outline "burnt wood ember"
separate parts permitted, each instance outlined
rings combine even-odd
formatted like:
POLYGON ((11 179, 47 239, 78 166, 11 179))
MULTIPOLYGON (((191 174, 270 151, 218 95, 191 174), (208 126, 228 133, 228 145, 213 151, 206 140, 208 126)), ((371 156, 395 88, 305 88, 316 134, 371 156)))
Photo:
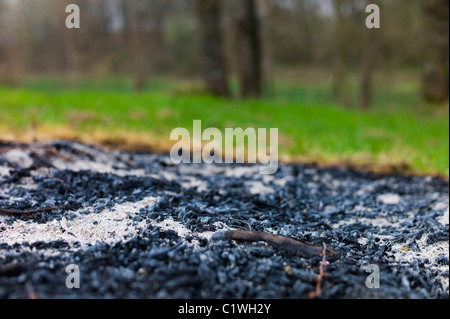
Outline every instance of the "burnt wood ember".
POLYGON ((56 206, 39 208, 35 209, 23 210, 18 210, 10 209, 0 208, 0 213, 4 214, 17 215, 24 214, 22 215, 30 214, 34 214, 43 212, 47 212, 59 209, 65 208, 68 206, 64 205, 60 205, 62 206, 56 206))
POLYGON ((0 298, 287 298, 449 298, 449 181, 431 177, 378 175, 344 168, 324 168, 302 165, 280 165, 275 175, 259 175, 259 165, 229 164, 218 165, 192 164, 174 165, 166 155, 130 153, 67 141, 31 144, 0 143, 0 298), (67 288, 68 265, 78 266, 80 289, 67 288), (373 287, 378 277, 379 288, 373 287))
MULTIPOLYGON (((304 258, 321 257, 323 256, 323 247, 306 242, 283 236, 279 236, 262 232, 254 231, 249 231, 235 230, 233 231, 229 231, 216 233, 213 237, 217 239, 222 237, 238 241, 256 242, 261 241, 265 242, 280 250, 284 251, 290 254, 304 258)), ((328 260, 334 260, 339 258, 339 254, 333 250, 328 248, 325 250, 328 260)))

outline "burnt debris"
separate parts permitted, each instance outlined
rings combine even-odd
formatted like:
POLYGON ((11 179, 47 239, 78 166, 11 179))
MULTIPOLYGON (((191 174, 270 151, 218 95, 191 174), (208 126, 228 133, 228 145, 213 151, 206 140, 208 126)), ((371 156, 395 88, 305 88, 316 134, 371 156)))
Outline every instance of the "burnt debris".
POLYGON ((126 153, 67 141, 31 144, 0 143, 0 298, 309 298, 313 295, 322 298, 448 298, 448 248, 449 234, 448 211, 448 181, 430 177, 384 176, 338 168, 316 168, 300 165, 281 165, 276 175, 259 175, 257 165, 173 165, 167 155, 126 153), (69 289, 66 284, 68 265, 77 265, 79 269, 80 289, 69 289), (379 274, 379 288, 374 288, 366 281, 379 274), (310 252, 296 253, 299 243, 310 252), (368 270, 375 264, 378 274, 368 270), (325 257, 320 252, 327 246, 325 257))

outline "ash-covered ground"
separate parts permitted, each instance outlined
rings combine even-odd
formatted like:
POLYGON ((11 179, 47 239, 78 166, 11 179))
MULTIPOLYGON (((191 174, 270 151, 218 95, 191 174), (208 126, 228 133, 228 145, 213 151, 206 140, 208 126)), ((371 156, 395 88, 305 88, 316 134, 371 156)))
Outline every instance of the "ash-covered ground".
POLYGON ((329 247, 339 252, 340 258, 323 267, 325 274, 320 283, 321 294, 315 298, 449 298, 449 181, 429 177, 382 176, 338 168, 317 168, 299 165, 281 165, 275 175, 260 175, 258 165, 173 165, 167 155, 132 154, 66 141, 31 144, 0 143, 0 232, 0 298, 278 298, 310 298, 316 289, 322 257, 306 259, 294 256, 263 243, 234 242, 228 239, 214 240, 216 232, 232 229, 248 229, 286 236, 329 247), (68 288, 65 282, 75 283, 74 273, 66 272, 68 264, 79 268, 79 288, 68 288), (63 208, 31 214, 12 214, 7 210, 23 211, 64 205, 63 208), (379 268, 379 288, 373 287, 375 281, 379 268))

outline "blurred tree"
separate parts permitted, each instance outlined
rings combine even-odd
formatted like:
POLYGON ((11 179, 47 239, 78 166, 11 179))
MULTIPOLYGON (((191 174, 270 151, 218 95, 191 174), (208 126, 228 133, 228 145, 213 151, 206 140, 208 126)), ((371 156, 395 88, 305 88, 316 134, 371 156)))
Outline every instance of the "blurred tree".
MULTIPOLYGON (((263 1, 258 1, 259 4, 264 3, 267 8, 268 13, 261 17, 261 27, 264 33, 263 48, 270 46, 270 54, 273 58, 273 64, 277 66, 287 67, 304 66, 312 67, 318 64, 322 65, 330 60, 328 55, 330 42, 328 34, 332 32, 330 25, 331 20, 329 14, 322 13, 320 3, 316 0, 304 0, 300 1, 282 0, 267 0, 263 1)), ((267 59, 267 51, 263 49, 263 58, 267 59)))
MULTIPOLYGON (((417 70, 427 64, 423 74, 423 96, 430 100, 444 100, 448 98, 448 0, 227 0, 4 0, 0 0, 0 78, 11 83, 30 73, 66 75, 70 82, 82 75, 131 75, 135 89, 144 88, 148 76, 170 75, 196 77, 202 74, 212 93, 229 97, 228 79, 232 68, 239 81, 242 95, 257 96, 268 88, 261 89, 261 82, 266 82, 268 75, 272 76, 276 87, 285 80, 302 81, 302 71, 308 69, 322 76, 324 69, 332 82, 331 90, 337 104, 346 105, 357 102, 361 107, 368 107, 377 87, 375 74, 382 76, 385 84, 404 80, 399 74, 405 70, 419 76, 417 70), (369 2, 378 3, 382 9, 382 28, 370 33, 364 28, 365 12, 364 7, 369 2), (80 6, 82 27, 77 30, 69 30, 64 27, 66 5, 73 2, 80 6), (357 97, 353 95, 353 74, 358 74, 360 90, 357 97)), ((380 91, 387 104, 394 97, 392 89, 380 91)))
POLYGON ((228 84, 228 73, 224 50, 223 38, 221 28, 221 0, 197 0, 196 5, 197 13, 200 26, 200 30, 202 37, 202 42, 204 61, 204 79, 209 89, 213 94, 226 97, 230 97, 230 90, 228 84))
POLYGON ((274 80, 273 82, 274 69, 273 44, 270 40, 270 35, 271 6, 268 0, 259 0, 258 2, 260 14, 260 20, 265 22, 261 24, 261 40, 262 44, 261 46, 262 54, 261 69, 262 76, 261 82, 262 88, 261 90, 264 95, 268 97, 272 97, 274 93, 274 80))
POLYGON ((146 80, 151 72, 162 71, 167 69, 167 60, 164 50, 166 46, 164 31, 164 25, 169 13, 173 12, 173 6, 176 1, 160 0, 154 0, 150 1, 144 0, 122 0, 122 7, 124 19, 124 27, 125 43, 128 43, 128 55, 130 59, 133 79, 133 86, 136 90, 140 90, 144 89, 146 80))
POLYGON ((427 38, 426 63, 423 81, 423 95, 425 100, 433 102, 444 102, 448 100, 449 96, 449 0, 428 0, 424 2, 423 8, 425 19, 426 34, 427 38))
MULTIPOLYGON (((57 37, 62 39, 61 44, 62 44, 63 52, 55 59, 62 59, 63 68, 65 72, 67 85, 72 88, 76 86, 77 78, 82 68, 81 64, 82 60, 85 55, 80 49, 83 47, 79 40, 80 34, 84 33, 86 38, 85 30, 67 29, 64 27, 65 23, 66 14, 57 14, 61 12, 65 12, 65 7, 69 4, 60 1, 49 9, 55 14, 53 15, 57 20, 56 25, 53 25, 52 29, 58 34, 57 37)), ((85 9, 83 5, 86 3, 82 1, 77 4, 81 6, 81 10, 85 9)))
POLYGON ((343 11, 344 0, 333 0, 334 24, 334 30, 333 35, 334 47, 333 54, 334 58, 333 75, 332 94, 335 101, 337 103, 348 106, 350 102, 348 92, 347 66, 348 42, 348 34, 346 26, 346 20, 343 11))
POLYGON ((370 108, 372 104, 373 92, 373 81, 374 73, 376 69, 376 58, 377 54, 375 50, 376 47, 375 38, 376 31, 368 29, 364 31, 365 35, 364 45, 363 46, 362 51, 361 78, 361 84, 360 99, 359 104, 361 108, 366 110, 370 108))
POLYGON ((170 72, 175 75, 188 75, 191 77, 201 75, 203 55, 201 53, 201 36, 199 31, 195 8, 193 0, 180 0, 177 6, 173 6, 171 11, 164 26, 164 42, 165 40, 164 57, 166 60, 164 63, 164 70, 160 69, 158 71, 170 72))
POLYGON ((143 90, 145 86, 146 79, 148 75, 148 60, 146 46, 144 25, 146 17, 146 13, 148 13, 148 3, 140 0, 122 0, 123 2, 125 14, 125 26, 126 36, 129 41, 129 58, 130 56, 133 84, 133 88, 138 91, 143 90))
MULTIPOLYGON (((379 53, 377 49, 378 35, 378 29, 371 29, 362 27, 362 36, 361 63, 361 86, 359 106, 363 109, 369 109, 372 104, 374 80, 374 75, 376 68, 377 57, 379 53)), ((373 3, 373 0, 364 0, 365 7, 373 3)))
POLYGON ((256 4, 254 0, 237 0, 239 4, 236 16, 236 41, 237 65, 237 69, 240 85, 241 95, 245 97, 258 97, 261 95, 262 81, 262 49, 260 23, 256 4))
MULTIPOLYGON (((6 50, 5 48, 7 39, 4 35, 3 31, 1 34, 0 32, 0 84, 5 83, 5 76, 6 72, 5 71, 6 50)), ((6 11, 6 5, 4 2, 4 0, 0 0, 0 29, 3 30, 5 29, 4 22, 4 14, 6 11)))

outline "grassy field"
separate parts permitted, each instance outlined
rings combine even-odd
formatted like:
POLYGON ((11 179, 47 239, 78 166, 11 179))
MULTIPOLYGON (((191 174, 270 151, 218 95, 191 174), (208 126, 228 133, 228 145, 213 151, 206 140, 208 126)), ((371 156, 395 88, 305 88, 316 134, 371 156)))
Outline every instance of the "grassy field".
POLYGON ((0 139, 7 140, 17 139, 27 141, 34 139, 76 138, 83 141, 100 143, 130 149, 168 151, 173 143, 169 138, 170 132, 178 126, 192 130, 192 120, 201 119, 203 128, 216 127, 222 130, 227 127, 253 127, 278 128, 280 136, 280 157, 284 160, 330 164, 352 164, 377 169, 392 169, 420 174, 449 175, 449 129, 448 108, 425 107, 419 103, 418 88, 414 83, 400 80, 379 87, 373 111, 363 112, 355 108, 333 105, 329 92, 329 83, 322 78, 314 79, 274 81, 270 96, 261 100, 224 100, 202 93, 201 86, 193 82, 175 82, 169 79, 149 81, 147 90, 141 93, 132 92, 127 78, 89 79, 83 80, 73 87, 55 77, 30 78, 19 88, 0 87, 0 139))

